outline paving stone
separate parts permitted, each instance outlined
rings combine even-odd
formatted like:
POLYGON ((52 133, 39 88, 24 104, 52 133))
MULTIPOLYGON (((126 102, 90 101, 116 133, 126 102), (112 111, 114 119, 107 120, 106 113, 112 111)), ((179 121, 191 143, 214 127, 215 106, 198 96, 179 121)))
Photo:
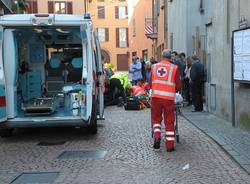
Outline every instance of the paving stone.
MULTIPOLYGON (((241 165, 247 164, 250 163, 250 133, 247 132, 239 128, 232 127, 230 123, 215 116, 206 112, 197 113, 193 116, 190 112, 190 108, 184 108, 183 111, 183 115, 193 124, 208 135, 215 141, 224 148, 227 152, 229 154, 241 165)), ((250 173, 250 169, 247 167, 243 167, 248 169, 247 170, 249 174, 250 173)))
MULTIPOLYGON (((181 184, 192 183, 250 183, 250 177, 247 172, 243 169, 219 146, 209 137, 191 124, 183 117, 179 117, 179 123, 180 143, 175 145, 176 151, 169 153, 165 149, 163 140, 161 143, 161 148, 157 153, 152 147, 150 115, 150 110, 148 109, 141 111, 126 111, 122 108, 112 107, 108 107, 105 111, 106 120, 102 121, 97 135, 88 135, 79 129, 69 128, 46 128, 18 130, 13 137, 6 139, 0 139, 0 184, 5 184, 9 183, 17 176, 24 172, 61 172, 54 184, 90 184, 94 183, 107 184, 127 183, 129 184, 176 183, 181 184), (84 158, 60 159, 56 158, 65 151, 80 151, 83 150, 107 150, 104 159, 84 158), (59 142, 64 140, 66 144, 45 146, 36 146, 40 142, 59 142), (185 170, 182 168, 189 163, 189 168, 185 170)), ((223 141, 234 140, 224 136, 223 141)), ((209 129, 208 124, 204 128, 209 129)))

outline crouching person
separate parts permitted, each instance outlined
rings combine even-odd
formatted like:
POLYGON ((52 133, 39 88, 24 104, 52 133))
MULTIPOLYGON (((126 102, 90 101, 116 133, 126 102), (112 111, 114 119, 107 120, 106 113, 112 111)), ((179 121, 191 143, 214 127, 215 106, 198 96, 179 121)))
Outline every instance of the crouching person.
POLYGON ((126 101, 126 90, 127 90, 132 86, 129 80, 128 74, 116 74, 112 76, 111 76, 110 80, 109 99, 110 99, 112 104, 113 104, 118 101, 118 106, 123 106, 126 101))

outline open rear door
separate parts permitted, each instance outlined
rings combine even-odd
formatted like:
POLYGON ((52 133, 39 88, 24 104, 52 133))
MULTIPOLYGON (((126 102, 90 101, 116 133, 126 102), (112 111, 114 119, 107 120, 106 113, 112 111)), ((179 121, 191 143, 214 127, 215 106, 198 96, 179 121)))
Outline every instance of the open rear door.
POLYGON ((7 120, 6 109, 6 98, 5 93, 6 95, 5 90, 5 78, 3 64, 3 28, 4 27, 0 26, 0 123, 5 121, 7 120))
POLYGON ((102 120, 103 118, 104 120, 104 90, 103 86, 104 84, 103 67, 102 57, 101 53, 101 49, 99 39, 97 35, 96 31, 94 31, 94 37, 96 48, 96 53, 97 57, 96 58, 97 62, 97 66, 98 82, 98 119, 102 120))

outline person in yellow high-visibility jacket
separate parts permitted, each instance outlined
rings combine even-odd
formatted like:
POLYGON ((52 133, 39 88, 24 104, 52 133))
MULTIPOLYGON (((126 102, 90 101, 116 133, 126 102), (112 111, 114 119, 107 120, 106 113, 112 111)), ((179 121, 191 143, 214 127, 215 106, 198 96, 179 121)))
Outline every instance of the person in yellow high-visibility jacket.
POLYGON ((111 103, 115 101, 118 97, 119 101, 118 106, 122 106, 126 100, 126 90, 128 90, 132 86, 129 80, 129 78, 128 74, 114 74, 114 75, 110 77, 110 82, 109 97, 111 101, 111 103), (116 96, 116 88, 118 91, 118 96, 116 96))

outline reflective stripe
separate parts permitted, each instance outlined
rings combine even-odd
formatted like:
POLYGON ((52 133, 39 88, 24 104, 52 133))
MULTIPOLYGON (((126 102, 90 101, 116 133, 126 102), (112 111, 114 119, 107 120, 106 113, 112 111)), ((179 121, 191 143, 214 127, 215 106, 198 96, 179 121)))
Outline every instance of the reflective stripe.
POLYGON ((152 96, 154 94, 158 95, 171 97, 175 97, 175 93, 168 92, 164 91, 156 90, 152 90, 152 96))
POLYGON ((154 66, 154 75, 157 75, 157 71, 156 64, 154 66))
POLYGON ((174 132, 170 131, 166 131, 166 135, 174 135, 174 132))
POLYGON ((172 78, 173 71, 174 67, 174 64, 171 64, 170 69, 169 75, 168 78, 168 82, 171 82, 172 78))
POLYGON ((152 84, 158 84, 156 83, 163 84, 172 86, 176 86, 174 85, 176 84, 168 81, 157 80, 154 80, 153 79, 152 84))
POLYGON ((154 130, 154 134, 156 132, 161 132, 161 129, 157 128, 155 128, 154 130))
POLYGON ((169 141, 174 141, 176 139, 173 137, 166 137, 166 140, 169 141))
POLYGON ((154 128, 158 127, 161 128, 161 125, 159 124, 154 124, 153 127, 154 128))

